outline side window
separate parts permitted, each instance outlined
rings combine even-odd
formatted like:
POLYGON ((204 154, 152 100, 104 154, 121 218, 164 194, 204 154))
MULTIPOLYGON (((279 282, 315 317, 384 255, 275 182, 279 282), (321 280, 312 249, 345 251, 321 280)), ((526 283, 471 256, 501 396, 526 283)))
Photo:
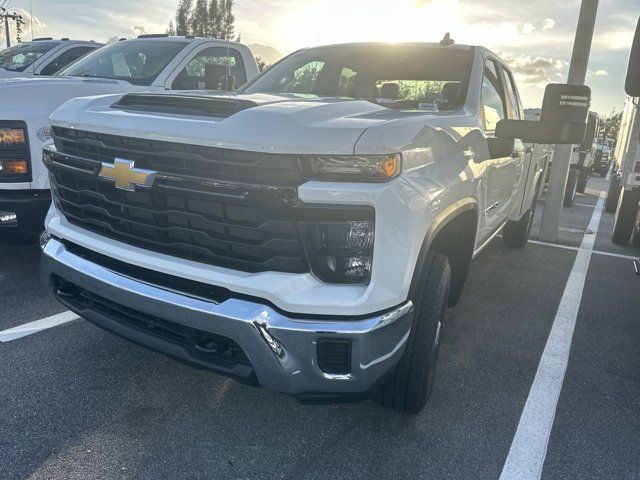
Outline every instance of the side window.
POLYGON ((353 70, 349 68, 345 67, 342 68, 340 77, 338 81, 337 96, 342 96, 346 97, 350 96, 354 83, 357 73, 353 70))
POLYGON ((235 79, 235 86, 243 85, 247 81, 245 69, 241 54, 237 50, 224 47, 209 47, 199 52, 185 67, 174 80, 171 88, 175 90, 217 90, 222 88, 222 78, 230 73, 235 79))
POLYGON ((291 93, 296 93, 306 95, 313 95, 316 90, 316 86, 318 79, 325 64, 321 61, 312 61, 295 70, 292 74, 283 78, 278 82, 280 91, 291 93))
POLYGON ((484 115, 485 127, 486 131, 494 131, 499 120, 504 119, 506 115, 505 97, 501 82, 498 76, 498 71, 496 65, 492 60, 488 60, 485 65, 482 86, 482 103, 484 115))
POLYGON ((514 119, 524 119, 524 112, 520 101, 512 74, 505 68, 501 68, 503 84, 505 88, 510 106, 510 109, 508 117, 514 119))
POLYGON ((51 75, 74 62, 96 48, 91 46, 78 46, 70 49, 64 52, 59 56, 43 68, 40 73, 42 75, 51 75))

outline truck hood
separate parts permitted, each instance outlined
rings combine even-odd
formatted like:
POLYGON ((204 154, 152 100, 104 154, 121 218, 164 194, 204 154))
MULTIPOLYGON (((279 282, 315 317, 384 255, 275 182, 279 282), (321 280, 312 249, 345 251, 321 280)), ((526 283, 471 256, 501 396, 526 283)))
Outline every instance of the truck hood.
POLYGON ((336 98, 303 98, 279 95, 214 92, 192 92, 133 95, 135 107, 126 107, 126 100, 131 97, 111 96, 73 99, 56 110, 51 117, 51 125, 126 136, 166 141, 272 153, 298 153, 353 154, 356 142, 367 128, 403 114, 368 101, 336 98), (242 109, 228 116, 175 109, 175 99, 200 102, 243 103, 242 109), (147 108, 145 103, 151 97, 153 105, 147 108), (165 99, 174 106, 166 107, 165 99))
MULTIPOLYGON (((3 78, 4 72, 0 70, 0 104, 2 108, 0 117, 10 114, 12 119, 20 119, 29 120, 23 116, 34 111, 46 111, 47 116, 62 103, 73 97, 140 90, 143 88, 134 86, 124 81, 101 79, 70 77, 24 77, 24 72, 20 78, 3 78)), ((15 72, 5 72, 11 74, 15 72)))

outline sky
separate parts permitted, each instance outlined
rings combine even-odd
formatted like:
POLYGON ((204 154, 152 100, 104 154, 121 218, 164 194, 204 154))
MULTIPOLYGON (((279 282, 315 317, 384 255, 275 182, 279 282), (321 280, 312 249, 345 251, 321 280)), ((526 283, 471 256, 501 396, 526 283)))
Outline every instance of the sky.
MULTIPOLYGON (((545 83, 566 81, 581 0, 235 0, 236 31, 255 53, 271 63, 281 56, 303 47, 351 41, 439 41, 447 31, 456 42, 486 46, 503 57, 514 70, 525 108, 540 107, 545 83)), ((100 41, 146 33, 163 33, 174 15, 178 0, 30 0, 0 0, 10 2, 12 10, 19 11, 26 19, 26 29, 22 39, 31 38, 32 11, 34 36, 68 37, 100 41)), ((623 87, 630 46, 640 10, 640 2, 636 0, 600 0, 586 84, 592 88, 592 109, 607 117, 614 109, 620 112, 625 98, 623 87)))

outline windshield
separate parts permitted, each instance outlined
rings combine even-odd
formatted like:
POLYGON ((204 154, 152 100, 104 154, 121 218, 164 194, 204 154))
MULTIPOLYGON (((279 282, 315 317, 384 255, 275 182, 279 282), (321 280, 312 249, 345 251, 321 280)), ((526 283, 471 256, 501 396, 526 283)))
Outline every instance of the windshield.
POLYGON ((188 42, 165 40, 138 40, 118 42, 103 47, 89 54, 82 59, 56 74, 63 76, 71 76, 94 77, 125 80, 135 85, 149 86, 173 58, 186 46, 188 42))
POLYGON ((276 93, 308 98, 321 97, 342 97, 372 100, 393 108, 412 108, 446 110, 458 107, 464 102, 472 59, 472 50, 452 49, 423 45, 347 45, 315 48, 296 52, 272 67, 242 90, 251 93, 276 93))
POLYGON ((30 42, 28 43, 22 43, 4 50, 0 52, 0 68, 10 71, 23 72, 40 57, 51 50, 59 44, 55 42, 30 42))

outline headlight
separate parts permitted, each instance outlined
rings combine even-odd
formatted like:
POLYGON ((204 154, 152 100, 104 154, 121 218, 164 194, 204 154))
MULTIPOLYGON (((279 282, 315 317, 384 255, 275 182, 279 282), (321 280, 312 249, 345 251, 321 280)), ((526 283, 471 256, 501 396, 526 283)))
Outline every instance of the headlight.
POLYGON ((401 170, 401 154, 390 154, 388 155, 312 155, 301 157, 302 167, 306 177, 313 180, 360 182, 386 182, 397 176, 401 170))
POLYGON ((23 182, 31 180, 30 163, 30 152, 29 148, 27 128, 25 123, 20 121, 0 121, 0 182, 23 182))
POLYGON ((357 221, 310 223, 304 224, 305 243, 310 260, 313 273, 321 280, 328 283, 366 284, 370 281, 373 256, 374 232, 374 221, 357 221))

